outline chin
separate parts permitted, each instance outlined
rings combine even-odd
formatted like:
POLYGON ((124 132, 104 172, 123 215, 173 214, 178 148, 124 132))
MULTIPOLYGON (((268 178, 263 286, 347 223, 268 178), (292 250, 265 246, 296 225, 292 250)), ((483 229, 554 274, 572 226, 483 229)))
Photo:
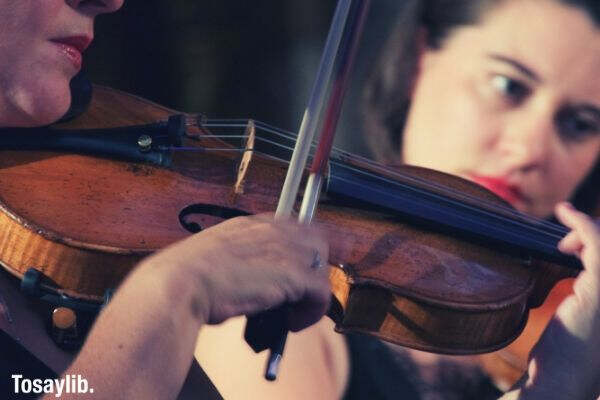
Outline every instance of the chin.
POLYGON ((4 109, 9 111, 4 115, 0 115, 0 126, 7 127, 35 127, 48 125, 53 123, 60 119, 67 111, 71 102, 71 97, 69 85, 69 81, 64 78, 60 79, 53 79, 37 80, 8 91, 7 101, 8 105, 4 109))
POLYGON ((28 126, 32 127, 36 127, 49 125, 56 122, 65 115, 69 108, 70 104, 70 96, 66 100, 59 103, 48 104, 44 104, 37 108, 37 112, 30 116, 28 126))

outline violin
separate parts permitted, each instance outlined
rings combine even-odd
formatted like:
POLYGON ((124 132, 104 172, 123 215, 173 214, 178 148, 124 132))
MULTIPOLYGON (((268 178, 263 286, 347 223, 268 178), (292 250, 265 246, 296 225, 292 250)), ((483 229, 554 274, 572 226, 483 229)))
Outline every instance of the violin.
MULTIPOLYGON (((88 111, 72 121, 47 128, 10 131, 0 137, 0 260, 4 269, 21 279, 32 295, 48 296, 81 306, 101 303, 143 257, 193 233, 232 217, 271 211, 275 208, 293 142, 293 135, 259 122, 215 120, 177 112, 132 95, 96 85, 88 111)), ((541 305, 551 288, 561 279, 575 276, 582 267, 576 258, 559 253, 555 246, 567 231, 564 227, 520 214, 493 193, 469 181, 427 169, 406 166, 392 168, 340 151, 332 152, 316 219, 329 236, 333 302, 329 313, 339 332, 357 331, 412 348, 446 354, 474 354, 494 351, 511 343, 526 326, 529 309, 541 305)))

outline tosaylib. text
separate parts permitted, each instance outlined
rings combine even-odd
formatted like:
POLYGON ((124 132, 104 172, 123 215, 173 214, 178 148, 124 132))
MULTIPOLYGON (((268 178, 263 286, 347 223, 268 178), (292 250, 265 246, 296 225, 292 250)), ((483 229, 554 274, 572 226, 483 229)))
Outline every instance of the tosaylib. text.
POLYGON ((54 393, 55 397, 59 398, 63 394, 78 393, 76 394, 93 393, 94 389, 90 387, 87 380, 80 375, 72 375, 68 374, 58 379, 33 379, 23 378, 23 375, 12 374, 11 377, 14 382, 14 394, 27 394, 31 393, 38 394, 44 393, 45 394, 54 393))

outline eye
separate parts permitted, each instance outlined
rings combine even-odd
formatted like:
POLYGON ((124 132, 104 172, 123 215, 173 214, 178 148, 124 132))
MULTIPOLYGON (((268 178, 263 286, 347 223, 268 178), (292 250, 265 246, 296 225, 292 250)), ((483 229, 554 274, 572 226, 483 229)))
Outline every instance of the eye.
POLYGON ((565 140, 574 142, 583 140, 592 135, 596 135, 600 134, 600 122, 596 116, 592 113, 578 110, 568 107, 558 112, 555 119, 561 137, 565 140))
POLYGON ((530 91, 529 87, 523 83, 517 80, 511 78, 504 75, 493 75, 491 83, 493 88, 501 94, 508 100, 513 103, 519 103, 529 95, 530 91))

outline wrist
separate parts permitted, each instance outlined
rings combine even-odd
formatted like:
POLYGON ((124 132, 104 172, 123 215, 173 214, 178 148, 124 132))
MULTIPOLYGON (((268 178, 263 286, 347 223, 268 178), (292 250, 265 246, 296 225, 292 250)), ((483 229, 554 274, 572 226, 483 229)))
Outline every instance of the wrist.
POLYGON ((207 321, 209 312, 209 299, 206 293, 204 278, 198 272, 177 263, 167 264, 160 259, 150 257, 141 264, 132 275, 131 279, 140 279, 146 282, 142 287, 148 288, 156 303, 155 305, 165 309, 187 321, 192 321, 197 324, 198 329, 207 321))

